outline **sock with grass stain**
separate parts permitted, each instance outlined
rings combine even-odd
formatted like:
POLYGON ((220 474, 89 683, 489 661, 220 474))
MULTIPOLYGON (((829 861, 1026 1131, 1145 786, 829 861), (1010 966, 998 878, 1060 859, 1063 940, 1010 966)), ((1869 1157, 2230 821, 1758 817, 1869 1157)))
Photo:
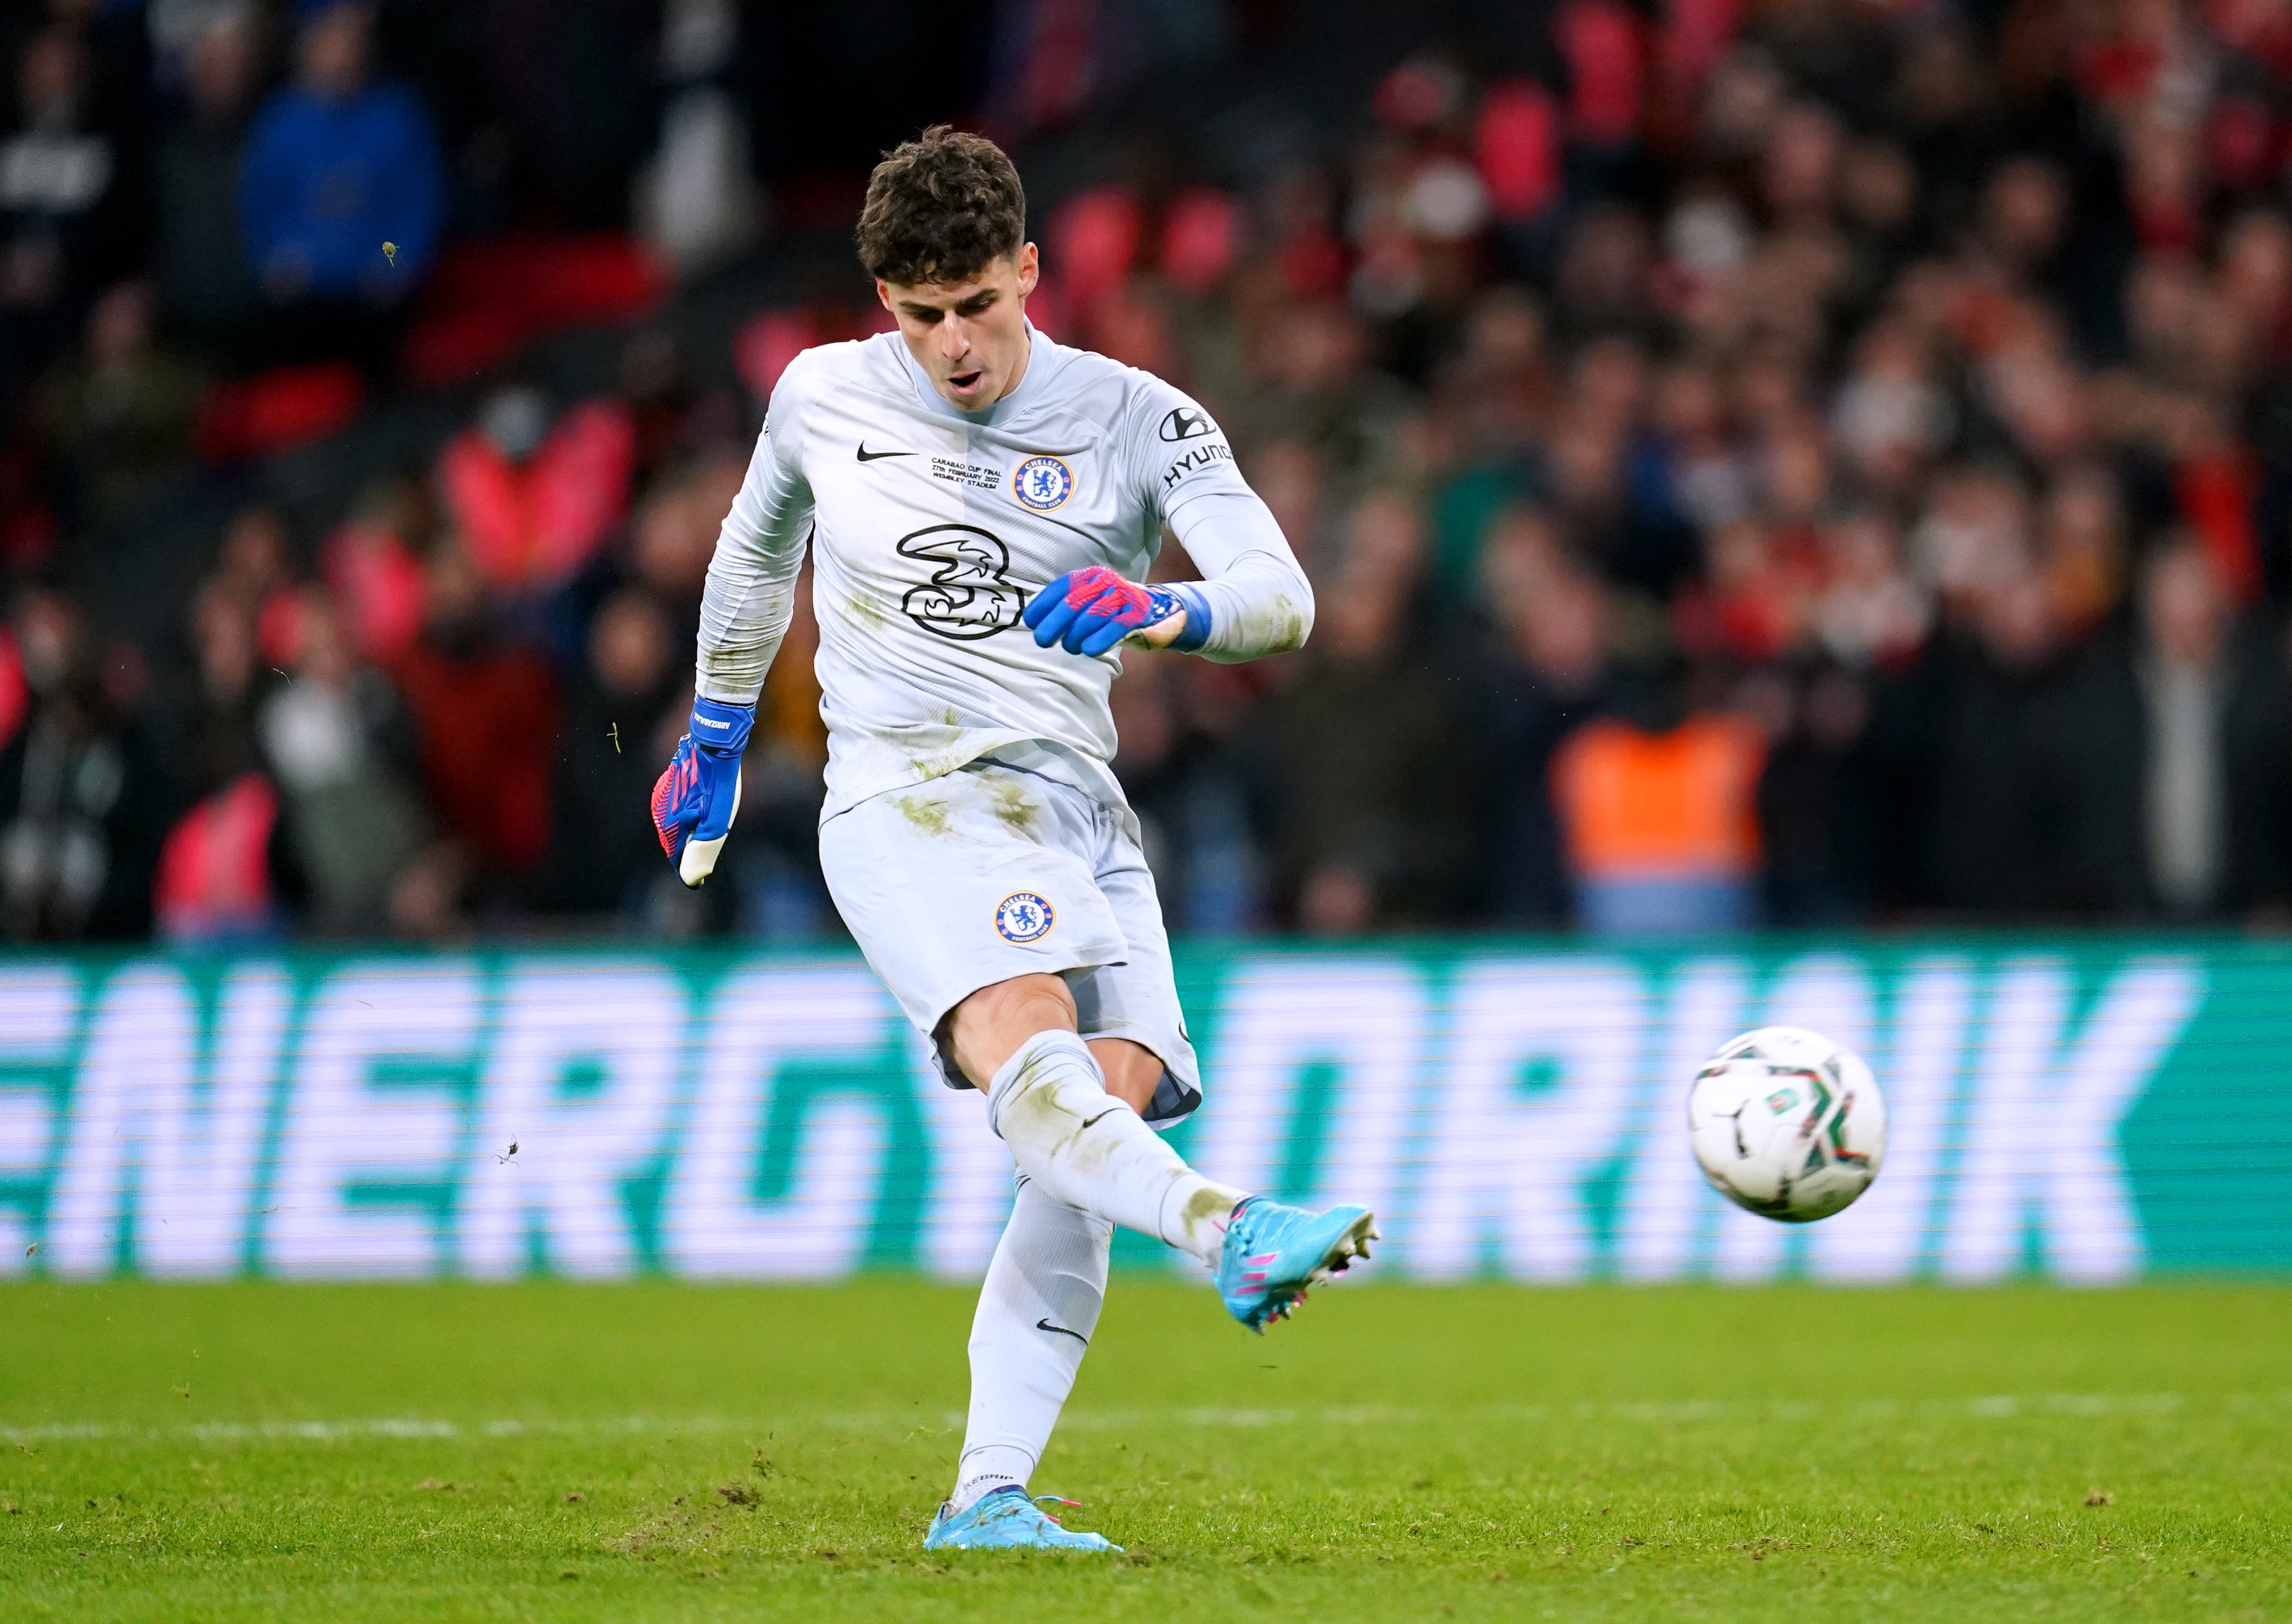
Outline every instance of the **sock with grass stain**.
POLYGON ((1152 1236, 1214 1264, 1234 1207, 1247 1193, 1213 1182, 1194 1172, 1130 1106, 1105 1092, 1103 1073, 1082 1038, 1069 1030, 1039 1033, 1021 1046, 990 1083, 988 1097, 990 1127, 1010 1147, 1021 1169, 1051 1197, 1114 1224, 1152 1236))

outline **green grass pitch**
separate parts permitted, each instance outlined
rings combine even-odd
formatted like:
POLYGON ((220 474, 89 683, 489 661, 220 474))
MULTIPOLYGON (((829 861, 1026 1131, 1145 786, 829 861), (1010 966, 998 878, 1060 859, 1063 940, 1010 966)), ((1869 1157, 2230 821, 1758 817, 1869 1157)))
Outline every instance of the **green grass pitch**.
POLYGON ((1182 1620, 2292 1619, 2292 1289, 2168 1284, 2114 1290, 1349 1287, 1319 1294, 1298 1321, 1259 1340, 1233 1327, 1204 1287, 1118 1275, 1096 1346, 1036 1487, 1085 1502, 1069 1518, 1128 1547, 1124 1557, 924 1554, 918 1545, 959 1439, 970 1291, 890 1278, 815 1289, 564 1285, 375 1287, 5 1285, 0 1300, 0 1620, 1182 1620))

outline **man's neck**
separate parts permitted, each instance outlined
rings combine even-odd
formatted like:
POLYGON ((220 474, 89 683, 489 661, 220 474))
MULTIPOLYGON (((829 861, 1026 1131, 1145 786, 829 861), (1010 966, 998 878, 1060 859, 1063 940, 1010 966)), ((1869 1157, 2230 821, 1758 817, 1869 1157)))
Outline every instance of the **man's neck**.
MULTIPOLYGON (((1024 381, 1031 358, 1032 328, 1022 326, 1022 350, 1019 361, 1004 390, 993 400, 975 408, 966 408, 950 400, 947 403, 968 416, 978 416, 991 411, 1018 392, 1024 381)), ((948 400, 942 393, 941 400, 948 400)))
POLYGON ((1022 311, 1022 349, 1019 361, 1005 388, 997 398, 997 403, 1007 399, 1016 392, 1023 382, 1031 359, 1032 331, 1030 327, 1024 323, 1022 311))

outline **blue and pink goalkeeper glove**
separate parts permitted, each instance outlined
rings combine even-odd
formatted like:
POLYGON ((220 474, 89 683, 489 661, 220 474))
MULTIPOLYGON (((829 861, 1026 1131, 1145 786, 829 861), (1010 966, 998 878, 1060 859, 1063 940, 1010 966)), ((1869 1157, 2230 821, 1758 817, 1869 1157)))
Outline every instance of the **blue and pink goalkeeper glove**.
POLYGON ((1168 647, 1185 652, 1199 649, 1209 635, 1209 612, 1198 594, 1166 586, 1135 584, 1106 568, 1094 566, 1057 577, 1033 596, 1021 613, 1038 646, 1047 648, 1059 642, 1070 653, 1095 656, 1108 652, 1125 639, 1183 613, 1188 623, 1168 647))
POLYGON ((687 733, 680 739, 668 767, 657 782, 650 803, 654 823, 664 849, 685 886, 697 887, 709 878, 739 806, 741 759, 754 723, 755 709, 701 698, 696 700, 687 733))

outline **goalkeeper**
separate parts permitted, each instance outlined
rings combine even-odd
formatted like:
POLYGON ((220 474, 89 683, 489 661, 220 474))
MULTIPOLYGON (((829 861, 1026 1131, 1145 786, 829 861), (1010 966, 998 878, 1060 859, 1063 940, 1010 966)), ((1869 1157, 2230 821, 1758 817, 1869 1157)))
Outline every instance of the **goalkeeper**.
POLYGON ((986 1278, 970 1342, 972 1397, 955 1490, 934 1520, 926 1546, 1111 1548, 1040 1512, 1027 1489, 1099 1318, 1115 1224, 1154 1236, 1211 1264, 1226 1308, 1252 1329, 1287 1314, 1311 1284, 1366 1253, 1375 1220, 1357 1206, 1313 1214, 1219 1184, 1194 1171, 1156 1134, 1199 1105, 1203 1084, 1174 990, 1167 937, 1134 817, 1110 765, 1118 747, 1108 700, 1124 648, 1166 648, 1235 662, 1300 647, 1312 623, 1311 592, 1271 515, 1239 474, 1225 435, 1190 398, 1151 376, 1045 338, 1025 318, 1038 271, 1017 172, 993 142, 940 127, 896 149, 873 172, 857 234, 860 255, 898 331, 805 351, 787 368, 707 576, 691 726, 654 794, 655 823, 686 885, 706 880, 738 813, 740 757, 810 543, 829 757, 819 842, 830 893, 869 963, 935 1050, 947 1084, 983 1093, 986 1121, 1017 1162, 1017 1200, 986 1278), (1181 585, 1142 586, 1166 522, 1207 578, 1181 585))

